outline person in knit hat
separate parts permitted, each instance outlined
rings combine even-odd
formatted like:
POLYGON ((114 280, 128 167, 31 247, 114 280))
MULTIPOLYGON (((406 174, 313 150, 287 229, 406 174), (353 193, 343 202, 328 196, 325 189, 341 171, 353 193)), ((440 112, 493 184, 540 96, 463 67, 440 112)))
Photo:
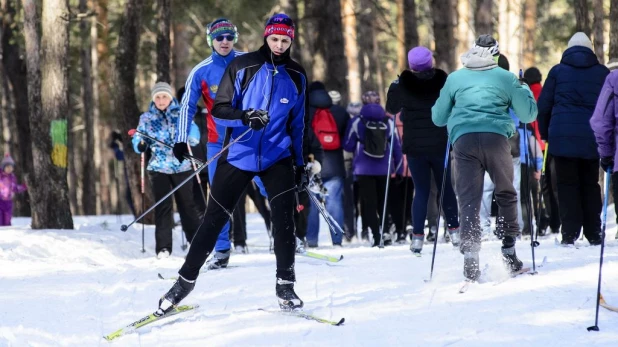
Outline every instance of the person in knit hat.
MULTIPOLYGON (((155 201, 159 201, 175 187, 185 180, 191 173, 191 164, 187 161, 183 163, 178 161, 174 156, 170 147, 174 142, 180 109, 177 100, 172 96, 173 90, 167 82, 157 82, 151 90, 152 100, 148 111, 140 116, 137 132, 131 139, 135 153, 142 154, 150 147, 152 154, 146 169, 150 180, 155 201), (153 138, 169 145, 165 146, 159 142, 153 140, 153 138)), ((155 208, 155 228, 156 252, 159 259, 169 257, 172 251, 172 231, 174 227, 173 210, 173 202, 171 198, 165 200, 155 208)), ((180 188, 174 195, 181 221, 182 226, 188 240, 192 239, 200 224, 198 209, 193 198, 193 181, 189 181, 180 188)), ((190 144, 195 145, 199 143, 199 130, 195 123, 191 123, 190 144)))
MULTIPOLYGON (((413 232, 410 236, 412 243, 410 248, 413 253, 420 254, 425 237, 424 228, 431 187, 431 176, 435 179, 437 187, 441 188, 444 174, 444 162, 448 138, 448 134, 445 128, 436 126, 432 121, 431 109, 434 105, 447 78, 446 72, 438 68, 434 68, 432 51, 425 47, 419 46, 411 49, 408 53, 409 70, 404 70, 389 88, 386 106, 387 111, 392 114, 398 114, 403 124, 403 142, 402 151, 406 156, 409 169, 411 173, 415 191, 413 203, 413 232)), ((451 165, 449 160, 447 167, 443 205, 448 229, 453 245, 457 246, 459 242, 459 225, 457 201, 451 181, 451 165)), ((436 236, 437 229, 431 229, 427 237, 427 241, 433 241, 436 236)))
MULTIPOLYGON (((181 302, 194 288, 201 269, 215 246, 216 240, 223 226, 229 221, 230 215, 243 192, 254 177, 259 177, 265 187, 271 209, 271 224, 276 262, 276 275, 275 292, 281 309, 288 310, 303 308, 303 303, 294 290, 295 275, 294 264, 296 248, 294 213, 296 205, 296 191, 306 189, 307 175, 303 150, 303 140, 307 118, 306 101, 307 78, 303 67, 290 57, 290 50, 295 37, 295 27, 293 22, 286 14, 274 14, 266 23, 263 35, 263 45, 256 51, 239 56, 230 63, 222 77, 212 111, 213 119, 217 125, 227 127, 223 144, 230 146, 217 161, 218 167, 211 184, 210 198, 204 218, 204 222, 193 239, 185 261, 180 270, 178 280, 159 302, 159 312, 168 312, 181 302)), ((184 146, 180 142, 176 144, 180 149, 184 146)))
POLYGON ((27 190, 27 186, 24 184, 18 184, 17 179, 13 172, 14 170, 15 163, 9 153, 6 153, 0 164, 2 170, 0 173, 0 226, 10 226, 11 224, 13 204, 13 198, 15 194, 23 192, 27 190))
POLYGON ((599 171, 599 154, 590 121, 605 80, 609 72, 608 68, 600 64, 589 39, 584 33, 578 32, 572 36, 559 64, 552 67, 548 74, 538 101, 538 117, 539 129, 542 139, 548 142, 548 154, 552 156, 557 179, 558 203, 562 225, 562 246, 573 246, 580 234, 582 227, 585 236, 592 245, 601 244, 601 226, 600 215, 602 207, 600 187, 598 183, 599 171))
MULTIPOLYGON (((187 140, 191 123, 195 116, 206 118, 207 132, 206 156, 208 160, 221 151, 225 137, 225 127, 216 124, 213 118, 212 111, 222 77, 225 70, 235 58, 246 53, 234 49, 234 45, 238 41, 239 33, 236 26, 228 18, 218 18, 208 24, 206 34, 207 43, 212 50, 212 54, 198 64, 191 70, 185 85, 185 92, 182 98, 178 124, 175 137, 174 154, 179 161, 188 153, 187 140), (198 102, 203 99, 205 116, 197 113, 199 109, 198 102)), ((230 223, 226 223, 223 227, 216 242, 215 255, 209 260, 208 269, 221 269, 226 267, 230 258, 232 246, 230 240, 230 223)), ((213 160, 208 167, 208 180, 212 183, 217 167, 218 160, 213 160)), ((235 239, 235 248, 241 253, 246 251, 246 241, 235 239)))
POLYGON ((375 91, 367 91, 362 94, 361 98, 363 105, 372 104, 380 104, 381 100, 379 94, 375 91))
POLYGON ((482 235, 479 212, 481 206, 484 175, 487 170, 495 185, 495 196, 499 207, 498 232, 504 234, 501 251, 503 263, 512 274, 523 269, 523 262, 517 257, 515 248, 516 240, 520 233, 518 222, 517 195, 513 185, 514 172, 509 140, 517 131, 508 109, 512 109, 522 122, 529 123, 536 118, 537 108, 532 94, 528 87, 512 73, 498 67, 499 50, 498 42, 490 35, 480 35, 469 50, 460 57, 464 67, 450 74, 441 90, 440 95, 432 109, 432 120, 436 126, 447 127, 449 140, 453 147, 453 164, 456 171, 455 185, 460 213, 460 251, 464 256, 464 277, 469 281, 477 281, 480 277, 479 257, 482 235))

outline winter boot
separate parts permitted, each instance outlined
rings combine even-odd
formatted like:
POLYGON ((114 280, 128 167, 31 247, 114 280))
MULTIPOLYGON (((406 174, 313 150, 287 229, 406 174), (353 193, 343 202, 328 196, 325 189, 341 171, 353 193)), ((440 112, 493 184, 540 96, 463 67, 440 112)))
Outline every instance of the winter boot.
POLYGON ((384 246, 388 246, 392 245, 392 237, 390 233, 384 233, 383 236, 384 240, 383 242, 384 246))
POLYGON ((194 289, 195 285, 195 281, 189 281, 185 280, 181 275, 178 279, 174 284, 170 290, 159 300, 159 308, 158 313, 163 314, 167 313, 179 304, 182 300, 188 296, 190 292, 194 289))
POLYGON ((464 269, 463 273, 466 280, 471 281, 478 281, 481 275, 479 264, 479 252, 464 252, 464 269))
POLYGON ((296 237, 296 253, 301 254, 305 253, 306 251, 306 241, 299 239, 301 238, 296 237))
POLYGON ((245 254, 249 253, 246 245, 236 245, 234 250, 238 253, 245 254))
POLYGON ((459 247, 461 239, 460 234, 460 228, 458 227, 456 228, 449 228, 448 230, 448 234, 449 234, 451 238, 451 242, 454 247, 459 247))
POLYGON ((412 242, 410 248, 411 252, 415 254, 416 255, 420 255, 421 251, 422 251, 424 236, 423 234, 413 234, 412 237, 412 242))
POLYGON ((166 248, 165 248, 161 250, 157 253, 157 257, 158 259, 162 259, 169 258, 170 257, 170 253, 168 249, 166 248))
POLYGON ((278 298, 279 305, 281 309, 289 311, 302 308, 304 304, 302 300, 298 297, 294 290, 294 282, 277 278, 276 287, 276 294, 278 298))
POLYGON ((406 239, 407 237, 407 236, 406 232, 401 231, 397 231, 397 237, 395 242, 398 244, 404 244, 408 241, 406 239))
POLYGON ((521 270, 523 267, 523 262, 517 257, 516 252, 514 244, 513 246, 506 248, 502 246, 502 253, 503 261, 511 273, 514 273, 521 270))
POLYGON ((437 227, 433 226, 429 228, 429 231, 427 235, 426 240, 429 242, 434 242, 436 237, 437 237, 437 227))
POLYGON ((226 250, 228 251, 216 251, 214 255, 207 263, 207 269, 210 270, 214 270, 219 269, 226 268, 229 262, 230 254, 230 250, 226 250))

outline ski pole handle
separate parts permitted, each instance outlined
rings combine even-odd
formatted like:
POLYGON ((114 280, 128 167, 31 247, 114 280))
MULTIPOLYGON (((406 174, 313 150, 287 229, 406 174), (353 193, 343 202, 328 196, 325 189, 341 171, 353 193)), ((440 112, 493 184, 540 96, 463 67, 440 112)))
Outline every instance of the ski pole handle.
POLYGON ((143 195, 145 192, 145 154, 143 151, 141 154, 140 176, 141 182, 141 194, 143 195))
MULTIPOLYGON (((139 134, 139 136, 143 137, 158 143, 168 148, 173 149, 173 146, 170 145, 158 139, 157 139, 135 129, 132 129, 128 131, 128 135, 132 137, 136 134, 139 134)), ((203 164, 203 161, 190 155, 185 155, 185 158, 192 160, 195 160, 199 165, 203 164)))

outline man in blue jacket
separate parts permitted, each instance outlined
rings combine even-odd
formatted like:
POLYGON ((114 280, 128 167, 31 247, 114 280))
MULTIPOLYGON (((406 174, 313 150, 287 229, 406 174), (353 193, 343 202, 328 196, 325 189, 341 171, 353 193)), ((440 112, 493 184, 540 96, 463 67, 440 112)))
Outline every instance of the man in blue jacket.
POLYGON ((561 62, 550 70, 538 101, 538 119, 541 138, 549 142, 549 154, 554 156, 557 179, 558 202, 562 224, 562 244, 566 246, 573 245, 583 226, 584 234, 592 245, 599 245, 601 241, 600 215, 602 206, 600 188, 598 184, 599 168, 599 157, 594 134, 590 125, 590 120, 594 111, 598 97, 606 77, 609 73, 608 68, 600 64, 593 51, 591 41, 584 33, 578 32, 569 40, 567 50, 563 53, 561 62))
MULTIPOLYGON (((236 51, 233 48, 238 39, 238 30, 228 19, 218 18, 207 26, 207 42, 213 50, 212 55, 194 67, 187 78, 180 114, 174 154, 178 160, 182 160, 187 147, 182 143, 186 142, 188 127, 196 113, 198 101, 202 98, 207 112, 206 117, 208 133, 207 154, 208 160, 221 151, 225 131, 225 127, 215 124, 212 114, 214 103, 219 87, 220 82, 226 68, 234 58, 245 53, 236 51)), ((215 247, 216 252, 208 265, 209 269, 225 268, 229 261, 231 245, 229 236, 230 224, 229 222, 223 226, 215 247)), ((217 165, 216 159, 208 167, 209 182, 212 184, 217 165)))
POLYGON ((277 13, 267 21, 264 33, 264 44, 260 49, 237 58, 228 66, 221 81, 213 110, 214 120, 220 125, 227 127, 224 137, 224 144, 233 140, 249 129, 253 130, 232 145, 218 161, 218 167, 211 186, 211 197, 203 223, 193 239, 186 260, 179 272, 179 279, 169 291, 159 300, 159 311, 168 312, 189 294, 194 288, 200 269, 213 249, 220 230, 229 219, 232 211, 246 187, 255 176, 260 177, 265 187, 271 208, 272 230, 277 267, 276 274, 276 294, 281 308, 288 310, 303 307, 303 302, 294 291, 295 274, 294 261, 296 242, 294 232, 295 189, 304 187, 307 181, 303 152, 303 138, 306 115, 306 93, 307 81, 304 69, 290 58, 290 49, 294 36, 294 24, 288 16, 277 13))

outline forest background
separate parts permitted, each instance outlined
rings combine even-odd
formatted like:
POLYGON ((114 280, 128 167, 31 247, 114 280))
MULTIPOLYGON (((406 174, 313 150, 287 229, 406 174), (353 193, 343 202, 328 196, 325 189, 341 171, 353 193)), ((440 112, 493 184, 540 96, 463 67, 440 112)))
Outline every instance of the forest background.
MULTIPOLYGON (((207 24, 218 17, 227 17, 237 25, 240 35, 236 48, 245 51, 255 50, 261 45, 264 22, 274 12, 285 12, 296 21, 297 35, 291 55, 304 66, 311 80, 322 80, 329 90, 338 90, 342 96, 342 104, 359 100, 363 91, 377 90, 385 103, 388 86, 407 65, 407 50, 419 44, 433 49, 437 66, 449 72, 461 67, 459 57, 479 34, 491 33, 499 40, 501 52, 508 57, 513 72, 536 65, 545 77, 552 66, 558 63, 570 37, 576 31, 586 32, 592 40, 601 64, 618 57, 618 0, 312 0, 0 0, 0 56, 2 63, 0 70, 0 133, 5 152, 10 152, 15 161, 18 180, 28 183, 29 193, 16 196, 15 216, 32 216, 32 228, 73 228, 72 215, 121 214, 130 213, 125 196, 123 165, 127 166, 134 205, 141 214, 140 157, 132 151, 126 131, 137 126, 140 113, 148 108, 151 86, 158 80, 169 81, 176 90, 183 86, 191 68, 211 54, 205 34, 207 24), (114 128, 123 134, 126 162, 118 162, 109 146, 114 128)), ((146 209, 152 204, 152 198, 146 194, 146 209)))

